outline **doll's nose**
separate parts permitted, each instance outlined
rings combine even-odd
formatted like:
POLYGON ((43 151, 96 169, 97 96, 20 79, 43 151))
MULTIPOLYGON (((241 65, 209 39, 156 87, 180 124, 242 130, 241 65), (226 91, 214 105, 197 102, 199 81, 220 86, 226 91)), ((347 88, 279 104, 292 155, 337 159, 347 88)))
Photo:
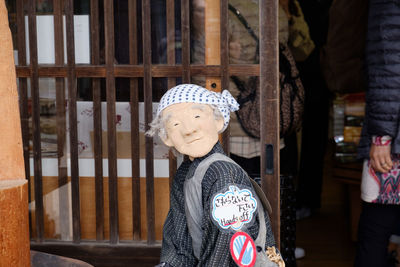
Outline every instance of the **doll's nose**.
POLYGON ((182 129, 184 135, 190 135, 194 133, 195 131, 196 133, 197 127, 192 123, 184 123, 182 129))

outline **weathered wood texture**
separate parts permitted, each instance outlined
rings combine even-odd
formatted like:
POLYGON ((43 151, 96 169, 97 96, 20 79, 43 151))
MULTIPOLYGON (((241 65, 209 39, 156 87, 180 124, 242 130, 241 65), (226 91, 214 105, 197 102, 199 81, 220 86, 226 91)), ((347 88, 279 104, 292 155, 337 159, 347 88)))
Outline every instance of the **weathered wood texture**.
POLYGON ((107 0, 104 3, 104 14, 105 36, 105 49, 106 71, 106 83, 107 117, 107 132, 108 151, 109 185, 109 198, 110 228, 110 243, 115 244, 119 241, 118 226, 119 226, 118 219, 118 204, 117 200, 118 196, 117 185, 117 160, 116 155, 117 151, 116 140, 116 118, 115 103, 116 99, 115 92, 114 58, 114 20, 113 1, 107 0))
POLYGON ((181 22, 182 56, 182 79, 183 83, 190 83, 191 70, 190 69, 190 22, 189 18, 190 12, 190 8, 189 1, 183 0, 181 0, 181 22))
MULTIPOLYGON (((139 110, 138 105, 139 99, 138 78, 131 78, 130 83, 130 94, 131 116, 131 129, 136 129, 131 131, 131 149, 132 171, 132 212, 133 240, 141 240, 141 216, 140 207, 141 203, 140 194, 140 153, 139 130, 139 110)), ((128 1, 129 25, 129 60, 130 64, 134 65, 138 64, 138 55, 137 16, 136 18, 137 10, 137 1, 128 1)))
POLYGON ((34 1, 30 1, 28 7, 28 20, 29 40, 30 62, 30 67, 32 71, 32 74, 30 78, 32 105, 32 133, 34 171, 35 213, 37 239, 38 243, 43 241, 44 225, 43 203, 42 182, 42 163, 41 144, 40 111, 38 64, 38 51, 36 30, 37 26, 36 21, 36 7, 34 1))
MULTIPOLYGON (((150 1, 148 0, 144 0, 142 3, 143 46, 143 55, 144 75, 143 82, 144 90, 145 126, 146 132, 149 128, 149 124, 152 120, 152 84, 151 61, 151 23, 150 16, 151 18, 150 1)), ((148 229, 147 240, 149 245, 155 243, 155 232, 154 209, 154 164, 153 141, 153 137, 146 137, 145 145, 146 153, 146 206, 147 228, 148 229)))
MULTIPOLYGON (((220 54, 221 76, 220 80, 221 82, 221 90, 229 90, 229 56, 228 33, 229 22, 228 17, 228 0, 220 0, 220 54)), ((230 145, 229 140, 230 132, 230 126, 222 133, 222 145, 225 153, 229 155, 230 151, 230 145)))
MULTIPOLYGON (((176 45, 175 40, 175 0, 166 0, 166 6, 167 40, 167 65, 175 65, 176 61, 175 59, 176 57, 175 49, 176 45)), ((171 150, 169 153, 169 185, 171 189, 174 176, 176 172, 177 168, 177 160, 174 154, 171 150)), ((176 85, 176 78, 171 76, 168 80, 168 90, 176 85)))
MULTIPOLYGON (((189 61, 190 57, 187 51, 190 51, 190 44, 186 39, 182 39, 182 65, 159 65, 153 64, 151 67, 152 77, 156 78, 165 77, 182 77, 185 79, 185 83, 189 83, 190 75, 197 76, 221 76, 221 67, 218 65, 207 65, 201 64, 189 65, 189 61)), ((236 76, 240 75, 245 76, 260 76, 260 69, 258 64, 236 64, 228 66, 228 76, 236 76)), ((134 77, 143 77, 144 73, 143 66, 139 65, 114 65, 115 77, 133 78, 134 77)), ((77 77, 85 77, 102 78, 106 77, 106 68, 101 65, 99 66, 79 65, 75 68, 77 77)), ((38 68, 38 73, 40 77, 65 77, 67 74, 67 67, 52 66, 40 65, 38 68)), ((32 72, 28 67, 20 66, 16 67, 18 77, 31 77, 32 72)), ((186 31, 181 34, 190 34, 186 31)))
MULTIPOLYGON (((95 189, 96 223, 96 240, 104 240, 104 206, 103 191, 104 193, 103 184, 103 164, 102 155, 103 151, 102 144, 102 123, 101 119, 102 115, 101 110, 101 94, 100 79, 96 78, 92 78, 93 106, 93 115, 94 143, 95 175, 95 189)), ((99 2, 96 0, 91 0, 90 2, 91 36, 91 62, 94 66, 100 64, 100 48, 99 13, 99 2)))
POLYGON ((30 267, 30 254, 29 231, 28 208, 28 187, 27 180, 23 179, 15 179, 11 180, 0 180, 0 267, 22 266, 26 267, 30 267))
POLYGON ((268 198, 271 203, 273 214, 271 220, 272 227, 275 237, 276 243, 280 245, 280 178, 279 153, 280 149, 279 144, 279 92, 278 73, 279 69, 278 54, 278 1, 273 1, 261 0, 259 5, 260 15, 260 118, 261 140, 262 149, 261 150, 261 167, 262 187, 268 198), (267 145, 273 148, 271 155, 267 157, 266 148, 267 145), (272 165, 270 172, 266 172, 266 167, 272 165))
POLYGON ((13 48, 10 29, 9 28, 7 10, 5 6, 5 2, 1 0, 0 7, 0 87, 0 114, 2 114, 0 118, 0 179, 21 179, 25 177, 24 168, 24 160, 23 156, 22 143, 18 97, 13 54, 13 48))
POLYGON ((80 210, 79 178, 78 148, 77 116, 77 106, 76 102, 77 100, 75 60, 75 50, 73 45, 75 40, 74 31, 74 21, 73 16, 74 4, 73 0, 64 1, 66 16, 66 40, 69 45, 67 45, 67 53, 68 71, 67 75, 68 83, 68 97, 69 119, 70 145, 71 169, 71 179, 72 201, 73 232, 73 240, 75 243, 79 243, 81 239, 80 210))

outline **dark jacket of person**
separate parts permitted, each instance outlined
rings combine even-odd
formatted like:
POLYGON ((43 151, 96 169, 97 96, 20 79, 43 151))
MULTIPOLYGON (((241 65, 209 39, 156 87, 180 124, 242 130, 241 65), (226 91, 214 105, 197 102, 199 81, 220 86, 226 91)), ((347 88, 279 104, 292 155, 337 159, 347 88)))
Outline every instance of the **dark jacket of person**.
POLYGON ((392 137, 392 153, 400 154, 400 129, 399 124, 400 114, 400 1, 391 0, 371 0, 369 6, 368 24, 366 46, 366 60, 367 82, 368 87, 366 95, 366 111, 362 134, 359 146, 359 156, 362 158, 368 158, 372 135, 382 136, 387 135, 392 137))

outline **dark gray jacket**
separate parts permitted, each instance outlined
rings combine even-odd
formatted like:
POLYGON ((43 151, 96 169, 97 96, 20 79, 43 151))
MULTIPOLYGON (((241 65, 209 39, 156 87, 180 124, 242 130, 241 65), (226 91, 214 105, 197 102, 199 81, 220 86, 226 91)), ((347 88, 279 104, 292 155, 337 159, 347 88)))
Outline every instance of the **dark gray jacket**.
MULTIPOLYGON (((191 236, 188 228, 185 208, 184 183, 187 177, 192 177, 200 163, 209 156, 215 153, 224 153, 219 141, 208 154, 203 157, 194 159, 191 163, 189 160, 183 162, 176 172, 173 183, 170 195, 170 209, 164 224, 163 231, 163 237, 160 261, 167 263, 171 266, 176 267, 207 266, 213 267, 215 266, 232 267, 237 266, 230 255, 229 248, 230 242, 233 232, 223 231, 213 223, 211 212, 211 204, 212 198, 217 192, 221 192, 228 185, 233 183, 243 188, 247 188, 255 194, 251 183, 243 169, 236 164, 223 161, 217 161, 210 165, 202 180, 202 187, 203 216, 201 225, 202 235, 200 254, 200 258, 198 261, 193 253, 191 236)), ((267 232, 266 247, 276 246, 268 214, 265 214, 265 220, 267 232)), ((245 230, 254 240, 257 238, 259 230, 259 221, 258 217, 253 224, 245 230)))
POLYGON ((366 69, 368 81, 367 82, 368 86, 366 96, 366 111, 362 134, 359 146, 359 158, 368 158, 371 139, 373 135, 381 136, 388 135, 392 137, 392 153, 400 153, 399 117, 400 107, 400 0, 370 0, 369 6, 368 24, 366 46, 366 69))

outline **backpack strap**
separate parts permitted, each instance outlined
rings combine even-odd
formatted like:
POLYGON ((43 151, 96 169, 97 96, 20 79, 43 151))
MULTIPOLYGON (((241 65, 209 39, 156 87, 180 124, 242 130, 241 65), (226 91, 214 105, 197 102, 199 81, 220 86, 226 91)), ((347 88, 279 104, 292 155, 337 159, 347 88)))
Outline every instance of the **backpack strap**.
MULTIPOLYGON (((192 238, 192 245, 194 254, 197 259, 199 259, 202 239, 202 233, 201 224, 203 215, 202 194, 202 181, 205 174, 211 164, 217 161, 224 161, 239 165, 228 157, 220 153, 214 153, 202 161, 196 169, 193 176, 186 179, 184 183, 185 211, 187 222, 189 232, 192 238)), ((257 200, 261 199, 262 206, 269 211, 272 209, 263 191, 253 179, 249 178, 258 197, 257 200)), ((265 227, 264 211, 262 211, 263 216, 259 219, 261 225, 262 220, 264 229, 265 227)), ((265 243, 265 233, 264 235, 264 245, 265 243)), ((259 231, 259 237, 260 235, 260 229, 259 231)))
POLYGON ((258 246, 259 246, 264 249, 266 240, 266 234, 267 236, 265 221, 264 210, 259 204, 258 209, 259 223, 260 225, 258 235, 255 241, 255 245, 258 246))

